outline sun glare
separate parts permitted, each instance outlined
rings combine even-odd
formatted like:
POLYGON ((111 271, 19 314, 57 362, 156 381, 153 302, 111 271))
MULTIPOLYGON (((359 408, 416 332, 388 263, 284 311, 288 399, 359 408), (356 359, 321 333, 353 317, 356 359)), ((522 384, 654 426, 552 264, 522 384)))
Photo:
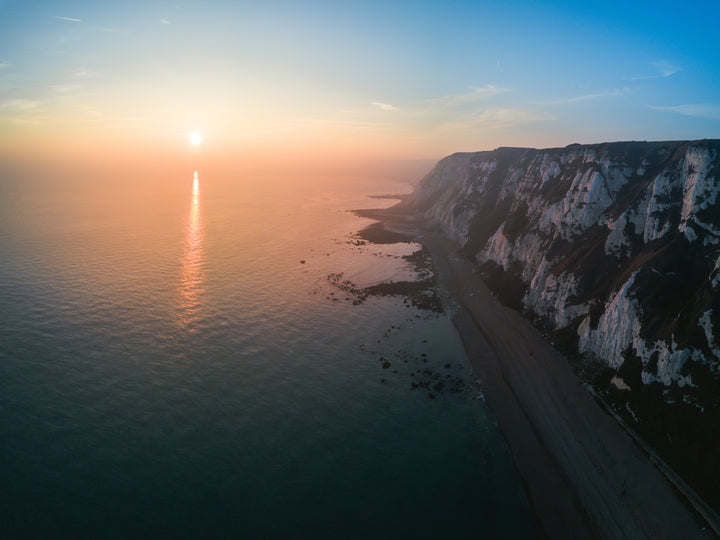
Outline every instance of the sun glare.
POLYGON ((189 138, 191 144, 195 145, 195 146, 199 145, 202 141, 202 136, 198 133, 192 133, 189 138))

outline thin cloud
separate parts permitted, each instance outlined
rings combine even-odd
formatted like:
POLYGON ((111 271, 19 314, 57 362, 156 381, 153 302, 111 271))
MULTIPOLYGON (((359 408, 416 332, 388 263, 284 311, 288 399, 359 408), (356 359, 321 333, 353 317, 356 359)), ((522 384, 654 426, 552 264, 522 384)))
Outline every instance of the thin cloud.
POLYGON ((659 77, 668 77, 682 70, 680 68, 673 65, 663 61, 659 62, 652 62, 651 65, 655 67, 659 72, 659 77))
POLYGON ((118 117, 114 118, 100 118, 90 121, 105 124, 105 127, 112 129, 132 129, 138 124, 146 121, 145 117, 118 117))
POLYGON ((109 122, 118 123, 137 122, 147 120, 143 117, 95 117, 93 118, 88 118, 81 121, 88 123, 109 122))
POLYGON ((649 106, 649 108, 663 112, 668 112, 688 116, 716 120, 720 120, 720 105, 710 104, 682 104, 684 105, 670 106, 649 106))
POLYGON ((556 120, 556 116, 550 112, 538 109, 507 106, 486 102, 491 97, 511 92, 511 90, 493 85, 488 85, 481 87, 473 87, 463 94, 448 95, 406 103, 400 108, 394 105, 377 101, 370 104, 380 110, 395 113, 382 116, 383 122, 368 121, 360 111, 350 110, 337 111, 341 118, 334 119, 332 125, 346 129, 367 130, 376 133, 421 133, 448 136, 467 136, 495 129, 504 129, 541 122, 548 122, 556 120))
POLYGON ((512 90, 494 85, 487 85, 483 87, 473 87, 465 94, 449 95, 422 100, 409 105, 403 110, 404 114, 399 120, 415 129, 421 129, 428 132, 436 130, 446 134, 454 132, 473 132, 478 129, 506 128, 525 124, 555 120, 555 116, 551 113, 541 110, 498 105, 485 103, 489 98, 510 92, 512 90))
POLYGON ((62 20, 74 22, 82 22, 82 20, 80 19, 67 17, 59 16, 52 16, 52 18, 60 20, 62 20))
POLYGON ((489 108, 477 112, 473 119, 476 124, 489 125, 492 127, 511 127, 516 125, 546 121, 554 120, 555 116, 547 112, 528 109, 512 108, 489 108))
POLYGON ((169 20, 164 18, 160 20, 160 23, 164 25, 169 25, 171 24, 171 20, 170 22, 169 20))
POLYGON ((377 122, 365 120, 358 118, 324 118, 302 117, 298 117, 277 122, 276 125, 301 129, 309 127, 317 127, 321 128, 328 127, 336 127, 357 129, 370 130, 391 128, 394 124, 386 122, 377 122))
POLYGON ((631 80, 644 80, 662 78, 669 77, 683 70, 681 68, 673 65, 667 62, 663 61, 659 61, 657 62, 651 62, 650 65, 654 67, 656 71, 656 74, 650 75, 631 77, 631 80))
POLYGON ((12 64, 4 62, 0 62, 0 70, 8 68, 12 66, 12 64))
POLYGON ((6 111, 12 113, 18 113, 25 112, 37 108, 41 103, 38 101, 21 98, 19 99, 11 99, 0 102, 0 111, 6 111))
POLYGON ((512 128, 518 126, 541 122, 555 121, 556 117, 552 114, 544 111, 507 107, 493 107, 476 110, 473 114, 453 120, 446 121, 439 125, 437 129, 444 133, 460 133, 474 132, 478 130, 485 132, 489 130, 512 128))
POLYGON ((586 101, 605 98, 613 97, 617 97, 623 95, 624 91, 619 89, 611 91, 589 94, 567 98, 562 99, 551 102, 550 104, 556 105, 563 104, 586 101))
POLYGON ((486 99, 490 97, 509 92, 510 90, 506 88, 499 87, 492 85, 487 85, 483 87, 471 87, 470 91, 464 94, 444 96, 433 98, 426 100, 428 103, 435 104, 445 107, 451 107, 463 105, 486 99))
POLYGON ((63 94, 74 92, 82 88, 82 85, 78 84, 69 83, 65 84, 60 84, 48 85, 48 89, 53 92, 63 94))
POLYGON ((83 67, 78 67, 71 75, 74 79, 78 79, 82 80, 99 78, 108 75, 106 71, 83 67))
POLYGON ((396 107, 390 104, 379 102, 373 102, 370 104, 384 111, 388 111, 393 112, 398 111, 400 110, 396 107))

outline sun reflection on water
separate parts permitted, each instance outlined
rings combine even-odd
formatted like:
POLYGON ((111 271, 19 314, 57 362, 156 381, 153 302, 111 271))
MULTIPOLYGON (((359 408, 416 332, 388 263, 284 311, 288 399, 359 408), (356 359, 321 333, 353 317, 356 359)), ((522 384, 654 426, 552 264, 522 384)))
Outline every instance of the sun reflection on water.
POLYGON ((200 208, 200 194, 198 172, 194 171, 193 185, 189 215, 186 224, 184 239, 184 246, 180 278, 178 289, 179 297, 178 319, 182 327, 193 330, 199 316, 201 308, 201 297, 203 290, 203 275, 204 257, 203 248, 204 228, 200 208))

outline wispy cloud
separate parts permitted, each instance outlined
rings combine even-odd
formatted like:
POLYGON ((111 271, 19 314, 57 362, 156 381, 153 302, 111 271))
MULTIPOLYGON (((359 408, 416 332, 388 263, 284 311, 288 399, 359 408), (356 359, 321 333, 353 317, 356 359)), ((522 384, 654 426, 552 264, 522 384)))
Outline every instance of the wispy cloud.
POLYGON ((160 23, 164 25, 170 25, 171 23, 171 21, 167 19, 164 18, 160 20, 160 23))
POLYGON ((83 67, 79 67, 70 75, 75 79, 85 80, 86 79, 95 79, 107 75, 107 72, 91 68, 83 67))
POLYGON ((398 112, 391 118, 395 129, 417 131, 442 133, 444 137, 453 134, 469 134, 496 129, 503 129, 526 124, 556 120, 552 113, 539 109, 488 102, 492 97, 511 92, 510 89, 488 84, 481 87, 472 87, 465 93, 425 99, 406 104, 401 108, 378 102, 371 104, 383 110, 398 112))
POLYGON ((664 112, 667 112, 679 114, 686 116, 696 117, 714 120, 720 120, 720 105, 710 104, 682 104, 684 105, 668 106, 648 106, 652 109, 664 112))
POLYGON ((523 124, 554 120, 555 116, 547 112, 529 109, 513 108, 487 108, 476 112, 472 119, 475 124, 480 125, 498 128, 503 127, 510 127, 523 124))
POLYGON ((88 124, 100 124, 109 129, 131 129, 138 124, 146 121, 146 118, 142 117, 114 117, 96 116, 81 120, 81 122, 88 124))
MULTIPOLYGON (((487 85, 483 87, 470 87, 468 92, 461 94, 440 96, 426 99, 415 103, 410 109, 418 108, 421 110, 454 109, 466 108, 468 106, 497 95, 511 92, 506 88, 498 87, 494 85, 487 85)), ((400 111, 400 108, 390 104, 379 102, 371 102, 372 105, 386 111, 400 111)))
POLYGON ((501 130, 534 123, 553 121, 557 118, 553 114, 543 111, 529 109, 509 107, 491 107, 476 110, 469 114, 443 120, 436 128, 440 132, 446 134, 468 134, 481 132, 490 133, 494 130, 501 130))
POLYGON ((393 112, 398 111, 400 110, 396 107, 390 104, 379 102, 373 102, 370 104, 384 111, 388 111, 393 112))
POLYGON ((39 101, 21 98, 16 99, 11 99, 0 102, 0 111, 12 113, 22 113, 36 108, 40 105, 39 101))
POLYGON ((39 125, 46 119, 45 106, 44 102, 36 100, 24 98, 16 98, 14 99, 8 99, 0 102, 0 118, 4 122, 9 122, 18 125, 39 125))
POLYGON ((290 126, 298 128, 304 128, 312 126, 317 127, 325 127, 327 126, 369 130, 386 129, 392 127, 393 123, 383 122, 379 122, 367 120, 357 117, 352 116, 348 118, 324 118, 300 117, 285 119, 276 123, 276 125, 290 126))
POLYGON ((5 62, 0 62, 0 70, 8 68, 12 66, 12 64, 5 62))
POLYGON ((616 89, 611 91, 587 94, 572 97, 564 98, 550 102, 549 105, 559 105, 578 102, 588 101, 598 99, 616 97, 623 95, 627 90, 616 89))
POLYGON ((60 20, 75 22, 82 22, 82 20, 80 19, 67 17, 59 16, 52 16, 52 18, 60 20))
POLYGON ((81 89, 82 85, 71 83, 64 84, 58 84, 48 85, 47 88, 51 91, 55 93, 65 94, 66 93, 74 92, 81 89))
POLYGON ((661 61, 659 62, 652 62, 651 65, 655 67, 659 72, 659 76, 663 77, 667 77, 673 75, 682 69, 667 62, 661 61))
POLYGON ((644 80, 662 78, 669 77, 683 70, 681 68, 665 61, 659 61, 657 62, 651 62, 650 65, 655 69, 656 73, 651 75, 647 75, 631 77, 631 80, 644 80))
MULTIPOLYGON (((99 31, 117 34, 129 34, 133 32, 129 30, 109 27, 96 26, 90 25, 88 28, 99 31)), ((82 23, 82 19, 60 16, 50 16, 50 18, 71 22, 82 23)), ((166 24, 171 24, 168 20, 166 24)), ((165 21, 164 18, 161 22, 165 21)))
POLYGON ((510 90, 506 88, 499 87, 492 85, 487 85, 483 87, 471 87, 470 91, 463 94, 437 97, 426 100, 427 102, 435 105, 439 105, 443 107, 451 107, 464 105, 486 99, 490 97, 509 92, 510 90))

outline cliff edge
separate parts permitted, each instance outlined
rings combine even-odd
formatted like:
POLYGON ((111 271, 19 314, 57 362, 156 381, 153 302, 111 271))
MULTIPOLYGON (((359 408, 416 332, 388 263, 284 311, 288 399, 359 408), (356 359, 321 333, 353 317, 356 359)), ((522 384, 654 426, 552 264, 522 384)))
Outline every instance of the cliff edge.
POLYGON ((720 440, 720 272, 720 140, 656 142, 618 142, 550 149, 502 148, 486 152, 455 154, 441 160, 416 188, 408 203, 416 214, 432 221, 444 234, 460 244, 464 254, 474 261, 489 286, 509 305, 523 311, 571 361, 580 377, 593 385, 623 419, 666 459, 716 510, 720 509, 720 462, 717 457, 720 440))

